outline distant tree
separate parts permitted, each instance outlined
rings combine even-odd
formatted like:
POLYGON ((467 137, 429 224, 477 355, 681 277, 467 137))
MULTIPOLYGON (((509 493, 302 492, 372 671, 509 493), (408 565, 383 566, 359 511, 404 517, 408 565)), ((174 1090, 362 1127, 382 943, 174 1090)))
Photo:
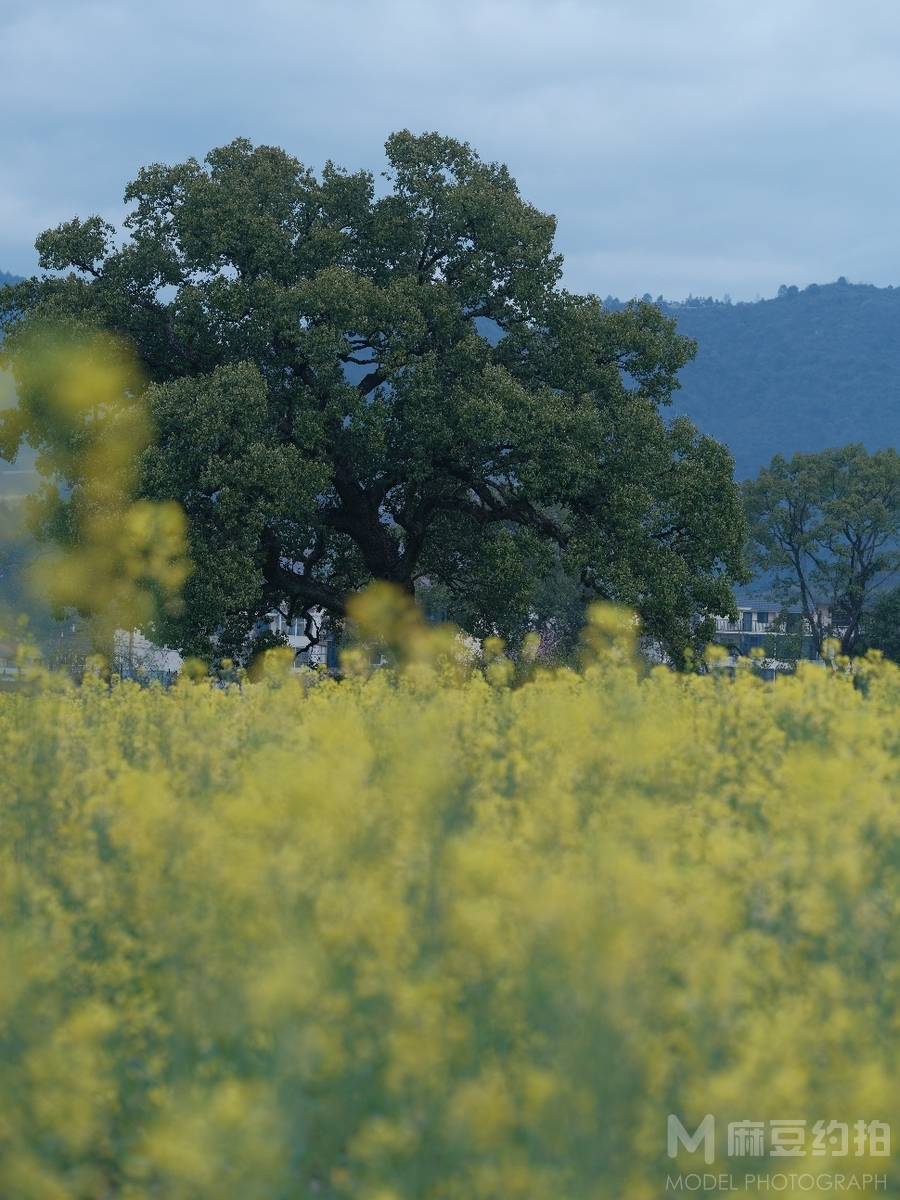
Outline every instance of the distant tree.
POLYGON ((866 648, 881 650, 885 656, 900 664, 900 586, 896 586, 877 597, 873 602, 870 611, 865 614, 863 624, 863 635, 866 648))
MULTIPOLYGON (((743 514, 728 451, 681 418, 668 425, 661 414, 694 347, 655 306, 637 301, 607 313, 596 299, 560 289, 561 258, 553 249, 555 220, 525 203, 505 166, 483 162, 467 145, 438 135, 400 132, 387 140, 388 188, 381 194, 369 173, 348 174, 329 163, 319 179, 285 151, 240 140, 179 165, 146 167, 126 190, 128 241, 97 216, 69 222, 41 235, 36 243, 46 275, 5 289, 0 304, 10 319, 6 360, 36 324, 57 320, 124 333, 134 344, 151 382, 147 395, 158 438, 143 460, 142 492, 152 499, 176 498, 188 512, 193 563, 184 613, 158 632, 168 645, 207 655, 214 631, 220 653, 240 646, 258 617, 276 606, 291 620, 321 608, 340 620, 346 595, 376 577, 412 590, 424 579, 443 586, 471 632, 519 630, 533 608, 534 585, 561 564, 584 591, 638 607, 648 633, 663 640, 677 657, 707 629, 696 621, 732 608, 730 585, 742 572, 743 514), (482 321, 490 321, 500 338, 485 338, 482 321)), ((37 396, 22 388, 20 410, 0 428, 0 450, 10 457, 22 439, 44 448, 56 437, 37 396)))
POLYGON ((879 588, 900 568, 900 456, 893 448, 869 454, 862 445, 853 444, 815 454, 797 454, 789 461, 779 456, 744 488, 751 533, 751 543, 756 566, 774 576, 776 592, 786 601, 799 604, 820 646, 825 638, 839 634, 843 653, 855 653, 861 646, 863 618, 879 588))

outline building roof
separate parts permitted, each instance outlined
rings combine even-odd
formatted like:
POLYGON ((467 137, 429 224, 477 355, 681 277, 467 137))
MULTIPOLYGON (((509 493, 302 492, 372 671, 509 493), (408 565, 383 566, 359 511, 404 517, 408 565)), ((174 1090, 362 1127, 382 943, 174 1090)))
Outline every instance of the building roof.
POLYGON ((738 608, 766 611, 775 613, 802 614, 802 608, 796 604, 788 604, 770 594, 762 593, 744 593, 735 593, 735 598, 738 608))

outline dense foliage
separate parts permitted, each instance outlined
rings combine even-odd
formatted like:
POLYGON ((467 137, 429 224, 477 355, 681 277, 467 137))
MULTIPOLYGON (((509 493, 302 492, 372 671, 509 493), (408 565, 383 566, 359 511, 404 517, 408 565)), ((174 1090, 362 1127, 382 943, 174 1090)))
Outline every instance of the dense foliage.
MULTIPOLYGON (((462 1200, 644 1200, 664 1192, 667 1113, 742 1118, 897 1119, 896 995, 899 986, 900 674, 891 664, 861 664, 857 676, 813 666, 771 688, 750 674, 681 676, 661 668, 642 680, 629 663, 622 618, 599 611, 591 627, 596 660, 581 673, 541 674, 510 688, 511 664, 495 656, 485 675, 435 668, 420 647, 399 677, 383 671, 305 688, 289 677, 231 690, 185 681, 170 691, 46 679, 0 699, 0 900, 0 1038, 0 1194, 18 1200, 293 1200, 297 1197, 462 1200)), ((849 1160, 798 1159, 790 1170, 849 1170, 849 1160)), ((753 1170, 784 1169, 784 1161, 762 1159, 753 1170)), ((852 1166, 884 1171, 883 1158, 852 1166)))
MULTIPOLYGON (((706 298, 673 304, 658 298, 664 313, 676 319, 678 331, 698 342, 697 356, 680 374, 681 389, 674 398, 674 411, 688 416, 699 428, 726 443, 734 456, 738 478, 751 477, 776 454, 788 456, 863 440, 869 451, 900 444, 900 288, 879 288, 840 280, 832 284, 781 288, 776 298, 733 304, 706 298)), ((614 311, 620 302, 610 299, 614 311)))
MULTIPOLYGON (((292 619, 321 608, 340 619, 346 595, 375 577, 411 589, 425 581, 444 587, 454 612, 476 634, 520 630, 532 607, 534 586, 561 565, 588 595, 611 597, 639 608, 648 632, 667 642, 677 659, 695 637, 695 618, 730 610, 730 582, 740 575, 744 525, 728 451, 681 419, 668 426, 660 414, 694 348, 654 306, 636 303, 614 313, 560 288, 561 259, 552 249, 556 222, 524 201, 505 167, 484 162, 466 145, 444 137, 401 132, 387 140, 387 186, 378 190, 370 173, 348 174, 329 163, 318 178, 284 151, 238 140, 196 161, 144 168, 127 190, 126 241, 99 217, 70 221, 36 240, 45 275, 2 290, 9 361, 46 321, 102 327, 130 340, 152 385, 146 396, 157 437, 144 456, 141 493, 152 500, 178 500, 188 516, 193 570, 182 611, 159 635, 173 645, 209 656, 214 630, 219 651, 237 651, 257 618, 277 605, 292 619), (492 342, 478 324, 488 318, 503 336, 492 342)), ((46 420, 45 398, 20 380, 20 408, 0 421, 0 452, 11 457, 23 440, 56 453, 60 427, 46 420)))

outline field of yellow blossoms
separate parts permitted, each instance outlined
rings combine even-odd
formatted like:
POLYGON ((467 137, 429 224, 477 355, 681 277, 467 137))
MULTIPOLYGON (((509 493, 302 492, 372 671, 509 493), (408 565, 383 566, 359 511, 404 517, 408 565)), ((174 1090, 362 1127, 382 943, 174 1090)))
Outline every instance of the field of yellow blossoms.
MULTIPOLYGON (((497 653, 485 672, 412 653, 403 669, 367 671, 361 656, 343 680, 302 680, 273 668, 260 683, 224 687, 188 678, 169 691, 88 677, 82 688, 48 675, 0 698, 0 1195, 6 1200, 291 1200, 348 1197, 370 1200, 650 1200, 666 1191, 666 1114, 677 1113, 691 1131, 708 1112, 719 1120, 896 1120, 900 956, 900 671, 876 660, 807 668, 771 686, 745 670, 688 675, 636 669, 623 620, 601 609, 593 615, 591 654, 582 671, 522 671, 497 653)), ((805 1157, 754 1160, 754 1171, 879 1171, 897 1188, 888 1158, 814 1158, 809 1140, 805 1157)))

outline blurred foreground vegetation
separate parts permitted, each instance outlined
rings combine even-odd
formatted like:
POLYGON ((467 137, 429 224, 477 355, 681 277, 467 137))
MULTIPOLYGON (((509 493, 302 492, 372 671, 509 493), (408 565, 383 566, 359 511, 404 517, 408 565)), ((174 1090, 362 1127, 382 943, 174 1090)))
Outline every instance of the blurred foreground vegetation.
MULTIPOLYGON (((648 1198, 663 1193, 667 1113, 679 1113, 692 1130, 707 1111, 720 1118, 892 1119, 896 1115, 900 733, 900 670, 875 658, 850 667, 808 667, 770 687, 751 674, 639 672, 631 656, 629 620, 609 609, 594 610, 582 672, 515 667, 494 643, 480 670, 455 661, 450 636, 430 633, 382 595, 358 608, 359 629, 391 619, 395 668, 369 672, 365 652, 347 657, 345 680, 292 677, 275 663, 260 684, 226 688, 186 677, 170 691, 88 677, 81 688, 50 674, 0 698, 0 909, 0 1096, 0 1195, 25 1200, 101 1197, 277 1200, 300 1197, 423 1198, 648 1198)), ((829 1160, 790 1160, 791 1170, 827 1169, 829 1160)), ((854 1169, 884 1170, 886 1160, 853 1159, 854 1169)))

